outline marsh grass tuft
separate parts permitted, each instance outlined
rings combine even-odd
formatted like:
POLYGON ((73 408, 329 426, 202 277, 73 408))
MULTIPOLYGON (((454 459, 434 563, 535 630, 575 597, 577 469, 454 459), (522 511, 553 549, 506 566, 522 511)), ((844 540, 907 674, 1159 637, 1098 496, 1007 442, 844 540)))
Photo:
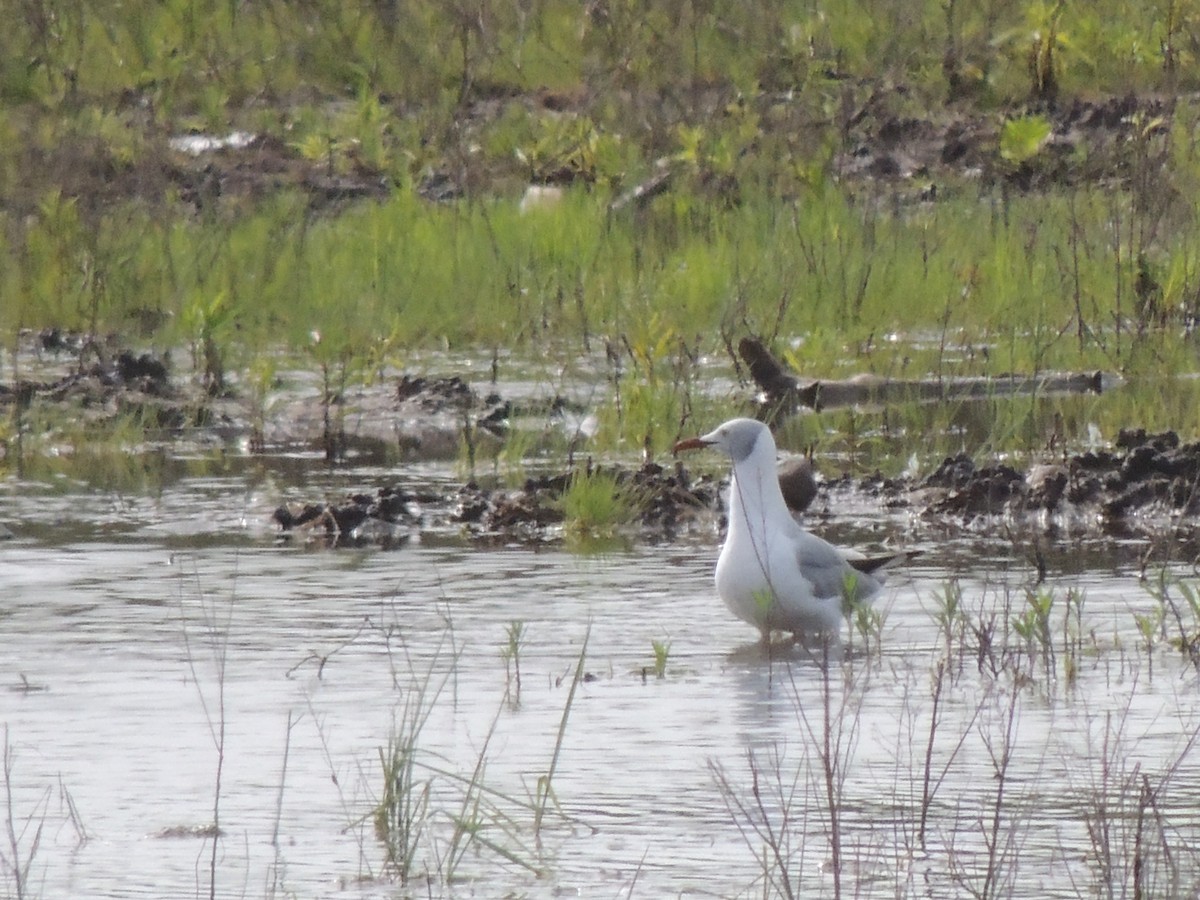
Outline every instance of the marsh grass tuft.
MULTIPOLYGON (((369 818, 383 847, 387 871, 406 884, 419 875, 443 885, 454 882, 468 853, 486 853, 499 862, 541 876, 544 867, 542 839, 548 825, 548 814, 554 807, 572 827, 584 824, 559 809, 553 787, 578 686, 583 679, 589 632, 585 634, 554 740, 550 762, 526 798, 493 787, 488 776, 493 737, 503 714, 515 706, 508 688, 480 744, 472 767, 467 772, 450 767, 441 756, 424 747, 424 731, 456 676, 462 650, 455 646, 449 622, 428 660, 418 667, 398 630, 386 629, 385 638, 390 649, 402 652, 406 668, 392 673, 403 696, 388 743, 378 751, 382 787, 369 818)), ((516 620, 508 626, 508 643, 501 652, 516 667, 525 634, 525 624, 516 620)))
POLYGON ((583 541, 616 537, 621 528, 635 521, 642 509, 643 499, 637 488, 614 474, 589 466, 586 470, 576 471, 560 501, 565 520, 564 529, 568 537, 583 541))
POLYGON ((1027 591, 1025 609, 1018 615, 1013 617, 1011 623, 1013 630, 1025 643, 1027 653, 1032 667, 1040 660, 1043 673, 1049 678, 1053 678, 1056 673, 1055 648, 1051 626, 1051 614, 1054 603, 1054 593, 1047 589, 1027 591))
POLYGON ((939 590, 933 593, 934 605, 933 617, 940 636, 944 642, 947 660, 957 655, 960 668, 962 653, 955 654, 953 649, 965 647, 965 633, 968 626, 968 621, 963 605, 962 588, 959 579, 951 579, 939 590))
POLYGON ((584 678, 587 653, 591 632, 590 622, 584 635, 576 664, 574 668, 556 739, 552 756, 546 773, 538 778, 534 799, 534 813, 533 832, 540 839, 546 811, 551 800, 557 805, 553 789, 553 783, 561 754, 568 724, 578 687, 584 678))
POLYGON ((521 678, 520 655, 526 639, 526 626, 522 620, 513 620, 506 627, 506 641, 501 650, 501 655, 505 665, 506 682, 511 685, 515 684, 515 691, 509 691, 511 702, 515 705, 520 703, 521 687, 521 678))
POLYGON ((403 882, 407 882, 418 864, 426 830, 429 826, 432 779, 419 763, 421 736, 438 699, 450 681, 458 652, 451 651, 451 665, 439 674, 438 667, 451 635, 447 631, 442 636, 426 668, 418 671, 409 656, 409 684, 386 746, 379 751, 383 788, 373 812, 375 832, 384 848, 386 865, 403 882))
POLYGON ((1170 577, 1164 569, 1148 585, 1149 594, 1156 601, 1157 607, 1147 614, 1135 614, 1136 624, 1149 650, 1153 634, 1159 631, 1193 668, 1200 672, 1200 590, 1183 580, 1170 577))
POLYGON ((842 897, 848 846, 843 829, 847 771, 860 738, 862 696, 867 682, 865 667, 859 668, 835 654, 832 642, 826 639, 809 667, 799 671, 787 664, 784 681, 802 740, 798 753, 790 754, 785 746, 778 743, 763 752, 751 749, 747 754, 749 785, 738 784, 718 761, 710 759, 708 765, 723 803, 749 846, 761 862, 761 879, 767 894, 788 897, 802 896, 798 872, 805 856, 813 852, 804 839, 817 830, 824 836, 833 897, 842 897))
POLYGON ((212 819, 202 831, 211 841, 208 862, 208 897, 213 900, 219 895, 218 882, 223 833, 221 823, 224 795, 224 780, 228 756, 227 735, 229 712, 226 701, 226 692, 229 673, 229 659, 236 594, 221 599, 206 591, 194 559, 179 555, 176 559, 180 574, 179 611, 182 637, 190 673, 209 731, 215 756, 213 780, 212 819), (204 655, 197 654, 198 649, 206 651, 207 661, 211 667, 212 683, 207 686, 203 676, 204 655), (194 588, 194 597, 189 597, 186 591, 187 586, 194 588), (198 628, 193 634, 192 616, 196 617, 198 628))
POLYGON ((870 602, 852 602, 849 609, 850 637, 848 648, 853 649, 855 636, 861 641, 863 658, 870 659, 873 654, 880 658, 883 651, 883 632, 886 620, 885 612, 870 602))
POLYGON ((33 867, 38 855, 48 815, 49 789, 45 791, 23 818, 18 811, 14 796, 15 776, 15 752, 10 740, 9 728, 6 722, 3 728, 3 755, 4 825, 3 846, 0 850, 0 874, 12 889, 17 900, 33 897, 33 867))
POLYGON ((671 646, 671 642, 668 640, 653 639, 651 643, 654 657, 654 670, 656 678, 661 679, 665 677, 666 670, 669 658, 671 646))

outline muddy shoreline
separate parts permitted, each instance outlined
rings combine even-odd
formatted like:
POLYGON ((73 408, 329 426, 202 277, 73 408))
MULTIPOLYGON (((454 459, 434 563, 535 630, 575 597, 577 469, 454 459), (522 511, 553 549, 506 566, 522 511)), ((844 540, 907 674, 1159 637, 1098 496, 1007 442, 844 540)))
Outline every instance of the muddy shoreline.
MULTIPOLYGON (((858 506, 873 505, 892 514, 901 513, 944 531, 972 532, 988 521, 1031 533, 1063 530, 1116 538, 1172 536, 1179 541, 1194 541, 1200 509, 1200 442, 1182 443, 1174 432, 1152 434, 1136 429, 1122 432, 1113 450, 1087 451, 1020 469, 1006 463, 977 464, 964 454, 948 458, 929 475, 918 478, 836 474, 816 481, 813 504, 816 509, 845 504, 847 496, 858 506)), ((656 542, 668 541, 723 514, 724 477, 694 473, 681 463, 662 464, 650 462, 636 468, 587 465, 528 480, 519 488, 487 487, 471 480, 452 492, 416 492, 389 485, 352 494, 342 500, 278 507, 273 518, 283 535, 342 547, 392 541, 398 529, 456 526, 473 538, 543 542, 563 539, 562 499, 574 478, 602 472, 633 493, 639 509, 635 524, 621 530, 628 536, 656 542)))
MULTIPOLYGON (((74 336, 48 333, 27 336, 37 353, 63 360, 68 371, 55 377, 0 384, 0 408, 19 418, 35 404, 96 424, 134 415, 160 445, 195 441, 199 431, 215 445, 240 444, 248 455, 269 454, 284 446, 322 449, 335 460, 374 458, 408 461, 456 458, 468 427, 473 441, 503 440, 514 416, 532 411, 567 428, 582 411, 560 396, 517 402, 490 390, 477 390, 466 378, 405 374, 355 398, 354 409, 340 408, 332 419, 342 430, 327 434, 319 396, 277 406, 266 420, 243 399, 233 395, 211 397, 191 381, 172 376, 168 359, 74 336)), ((1049 454, 1020 468, 1007 461, 976 461, 964 453, 944 460, 933 471, 919 477, 854 476, 829 470, 820 462, 803 504, 828 505, 834 495, 952 529, 971 529, 987 519, 1043 530, 1064 525, 1098 535, 1160 534, 1191 535, 1200 518, 1200 441, 1187 441, 1174 432, 1150 433, 1133 426, 1120 432, 1110 448, 1049 454)), ((452 528, 478 540, 553 541, 563 539, 563 498, 573 479, 599 473, 612 478, 635 504, 633 521, 620 529, 629 538, 668 542, 682 532, 721 514, 724 475, 699 474, 675 459, 646 460, 640 465, 595 465, 582 441, 574 459, 515 488, 467 480, 455 487, 402 488, 392 483, 368 484, 343 499, 316 498, 276 508, 272 519, 283 537, 339 545, 388 544, 399 531, 452 528)), ((11 439, 4 448, 8 457, 21 451, 11 439)))

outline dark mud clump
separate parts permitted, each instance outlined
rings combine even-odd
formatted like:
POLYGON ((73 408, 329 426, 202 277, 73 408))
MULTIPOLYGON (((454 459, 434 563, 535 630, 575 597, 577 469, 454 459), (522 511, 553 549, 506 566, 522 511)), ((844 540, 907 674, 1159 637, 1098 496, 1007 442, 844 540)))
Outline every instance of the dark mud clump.
POLYGON ((370 541, 378 541, 386 545, 405 538, 409 530, 421 527, 425 521, 421 500, 436 502, 439 498, 432 495, 421 496, 398 487, 389 486, 378 489, 374 494, 356 493, 337 503, 309 503, 295 509, 281 504, 271 517, 285 535, 318 536, 335 545, 349 545, 370 541))
POLYGON ((56 405, 66 410, 76 410, 84 422, 100 422, 122 416, 133 416, 145 426, 170 429, 199 424, 205 413, 193 398, 188 398, 172 384, 167 358, 151 353, 112 348, 108 342, 50 329, 39 334, 37 340, 41 353, 68 354, 76 361, 65 374, 43 379, 19 379, 10 383, 0 383, 0 406, 14 407, 19 411, 27 410, 36 403, 56 405))
POLYGON ((477 405, 477 397, 467 382, 458 376, 442 378, 431 378, 404 374, 398 379, 396 392, 398 401, 402 402, 415 399, 424 408, 430 411, 443 411, 447 409, 459 409, 477 405))
POLYGON ((965 108, 912 116, 898 111, 899 102, 885 92, 877 92, 865 103, 847 131, 847 150, 836 159, 837 170, 847 179, 890 182, 914 180, 925 185, 922 199, 935 199, 939 180, 970 178, 986 184, 1002 183, 1019 190, 1044 190, 1054 186, 1126 179, 1136 168, 1137 154, 1146 152, 1146 123, 1152 122, 1166 134, 1174 106, 1165 98, 1130 94, 1092 99, 1078 98, 1058 104, 1042 104, 1029 108, 1014 107, 996 115, 965 108), (999 151, 1005 120, 1028 115, 1043 117, 1050 132, 1039 152, 1018 164, 1003 159, 999 151))
POLYGON ((1151 435, 1140 429, 1122 429, 1112 450, 1091 450, 1020 471, 1006 464, 976 465, 965 453, 945 460, 935 471, 920 481, 895 480, 880 486, 893 504, 914 506, 924 518, 946 517, 968 522, 982 516, 1020 517, 1035 514, 1090 517, 1101 527, 1129 526, 1136 519, 1190 520, 1200 514, 1200 442, 1184 444, 1173 430, 1151 435))
POLYGON ((453 529, 473 538, 546 542, 560 537, 564 522, 563 497, 576 477, 603 474, 612 478, 616 487, 628 495, 636 512, 634 527, 649 539, 669 539, 698 513, 718 503, 719 484, 707 476, 693 482, 680 464, 670 468, 649 462, 638 469, 588 466, 556 474, 528 478, 521 488, 485 487, 472 480, 450 494, 427 494, 423 498, 394 487, 380 488, 375 494, 357 493, 335 503, 308 503, 297 509, 281 505, 272 516, 284 535, 315 535, 340 545, 393 541, 401 529, 453 529))

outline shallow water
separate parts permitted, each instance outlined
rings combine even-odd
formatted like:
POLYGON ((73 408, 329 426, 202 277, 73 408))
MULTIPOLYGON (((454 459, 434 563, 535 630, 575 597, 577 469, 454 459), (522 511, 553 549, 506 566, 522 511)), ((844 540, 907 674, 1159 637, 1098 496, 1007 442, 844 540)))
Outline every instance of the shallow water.
MULTIPOLYGON (((770 895, 959 896, 968 891, 1019 897, 1133 895, 1135 857, 1151 896, 1188 894, 1200 886, 1200 759, 1190 744, 1200 726, 1196 671, 1163 639, 1148 650, 1134 619, 1157 608, 1135 565, 1141 542, 1044 538, 1054 604, 1046 658, 1012 631, 1034 574, 1026 543, 992 531, 948 539, 928 524, 837 497, 815 515, 815 527, 840 543, 898 542, 925 550, 885 591, 880 644, 863 649, 861 634, 828 666, 799 648, 766 655, 712 594, 711 573, 719 537, 714 522, 670 543, 577 554, 561 544, 481 546, 444 527, 400 535, 390 549, 331 549, 278 541, 267 519, 280 499, 335 495, 379 484, 384 472, 264 462, 169 472, 151 494, 15 481, 0 485, 5 519, 16 536, 0 544, 0 707, 8 745, 9 816, 29 865, 26 897, 208 897, 212 867, 218 896, 761 896, 769 844, 787 862, 767 865, 770 895), (429 713, 419 731, 417 780, 430 791, 411 882, 402 886, 388 869, 370 815, 384 788, 379 755, 415 707, 429 713), (954 580, 970 625, 991 633, 992 653, 972 627, 946 638, 936 623, 939 594, 954 580), (449 872, 455 821, 478 805, 479 838, 449 872), (520 694, 503 652, 513 622, 523 622, 520 694), (841 869, 835 880, 825 750, 833 772, 841 869), (552 791, 538 838, 530 802, 553 764, 552 791), (652 641, 669 642, 665 678, 655 677, 652 641), (1085 597, 1076 625, 1064 623, 1068 589, 1085 597), (220 772, 217 852, 201 830, 212 822, 220 772), (933 685, 940 666, 943 674, 935 722, 933 685), (587 677, 570 693, 580 654, 587 677)), ((429 465, 409 476, 455 483, 452 469, 429 465)), ((6 895, 16 895, 11 862, 2 862, 6 895)))

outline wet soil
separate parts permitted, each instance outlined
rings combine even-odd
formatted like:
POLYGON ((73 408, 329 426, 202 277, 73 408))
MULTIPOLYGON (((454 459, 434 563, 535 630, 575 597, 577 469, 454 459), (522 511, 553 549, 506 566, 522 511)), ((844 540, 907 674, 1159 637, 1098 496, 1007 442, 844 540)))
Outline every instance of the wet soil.
POLYGON ((136 410, 142 422, 149 427, 176 428, 195 423, 195 404, 187 401, 184 393, 171 380, 167 361, 150 353, 139 353, 123 348, 114 339, 63 333, 55 328, 34 335, 26 333, 21 342, 43 360, 62 361, 63 365, 46 367, 55 373, 50 377, 22 377, 0 384, 0 407, 22 412, 32 407, 35 403, 80 411, 84 422, 99 423, 136 410))
MULTIPOLYGON (((1158 534, 1171 529, 1181 536, 1194 534, 1200 522, 1200 442, 1183 443, 1175 432, 1149 434, 1139 429, 1122 430, 1114 449, 1063 455, 1058 462, 1034 464, 1023 470, 1002 462, 978 464, 965 454, 945 459, 933 473, 921 478, 854 477, 846 473, 817 481, 812 498, 819 506, 852 493, 857 499, 949 528, 973 529, 983 520, 998 520, 1010 525, 1049 528, 1069 524, 1072 528, 1117 535, 1158 534)), ((520 488, 486 487, 471 481, 450 495, 431 492, 422 497, 390 485, 330 503, 309 503, 298 509, 281 506, 273 517, 283 533, 313 532, 339 544, 357 544, 380 539, 378 525, 420 527, 424 524, 458 523, 471 536, 542 541, 562 538, 562 498, 573 479, 597 470, 584 467, 528 480, 520 488), (439 523, 428 522, 418 510, 423 499, 430 507, 449 511, 439 523)), ((605 467, 619 484, 632 488, 640 511, 638 525, 643 538, 657 541, 674 539, 684 529, 723 513, 722 484, 708 474, 696 476, 681 464, 647 463, 638 468, 605 467)))
MULTIPOLYGON (((561 396, 516 402, 492 390, 481 392, 461 376, 400 375, 357 403, 355 415, 347 417, 342 397, 331 420, 341 429, 327 433, 320 397, 278 404, 266 433, 248 404, 234 396, 212 396, 190 379, 172 376, 169 359, 121 348, 114 342, 48 332, 25 336, 35 353, 66 360, 56 377, 0 383, 0 407, 27 411, 35 403, 98 425, 132 413, 163 442, 194 438, 198 428, 222 442, 240 437, 251 455, 290 445, 324 450, 333 462, 378 450, 383 458, 412 461, 453 458, 467 437, 478 443, 485 434, 502 441, 517 416, 534 412, 546 420, 582 412, 561 396)), ((859 501, 949 527, 969 528, 988 518, 1045 527, 1063 523, 1099 533, 1161 532, 1192 533, 1200 522, 1200 441, 1186 441, 1174 432, 1151 433, 1130 427, 1120 432, 1112 447, 1072 453, 1062 450, 1020 468, 1008 461, 978 461, 964 454, 949 457, 924 477, 853 476, 784 462, 780 472, 795 511, 851 494, 859 501)), ((341 499, 318 498, 274 510, 273 520, 282 535, 337 544, 388 543, 412 529, 455 527, 476 538, 541 542, 562 539, 562 498, 574 479, 605 473, 627 492, 636 509, 634 533, 648 540, 672 540, 681 531, 722 513, 722 482, 708 474, 695 474, 676 459, 646 460, 640 465, 597 465, 584 454, 558 471, 533 476, 517 487, 466 479, 460 486, 369 484, 341 499)))
MULTIPOLYGON (((732 104, 755 103, 764 138, 773 130, 790 142, 798 135, 832 134, 841 148, 832 161, 832 173, 847 186, 890 184, 925 201, 972 184, 1019 190, 1040 190, 1073 183, 1125 183, 1165 161, 1154 137, 1169 132, 1176 101, 1156 96, 1129 95, 1044 102, 988 109, 962 102, 917 112, 904 85, 863 81, 840 83, 843 110, 837 121, 812 119, 814 114, 789 91, 765 92, 749 102, 731 88, 707 87, 686 104, 698 121, 721 117, 732 104), (1042 116, 1051 132, 1037 152, 1017 163, 1000 154, 1000 137, 1005 121, 1029 115, 1042 116)), ((146 128, 139 154, 119 154, 95 136, 61 142, 50 149, 27 149, 21 170, 31 175, 9 198, 15 209, 32 208, 51 188, 78 200, 85 209, 97 211, 122 200, 135 199, 153 205, 180 200, 198 212, 246 206, 285 190, 303 193, 313 210, 336 209, 352 202, 385 199, 394 186, 391 175, 353 154, 334 167, 329 159, 308 159, 288 142, 272 134, 192 135, 165 136, 132 116, 130 128, 146 128)), ((452 201, 468 195, 506 194, 521 190, 521 183, 560 184, 593 181, 596 172, 567 164, 532 173, 509 160, 451 151, 444 160, 434 159, 415 179, 417 193, 430 202, 452 201)), ((481 96, 466 103, 458 116, 464 140, 475 141, 515 103, 537 113, 587 115, 594 99, 585 92, 534 91, 525 95, 481 96)), ((640 205, 671 188, 677 167, 665 158, 644 180, 624 183, 614 206, 640 205)), ((711 179, 708 187, 727 199, 737 199, 737 174, 711 179)), ((674 109, 674 102, 648 99, 647 108, 674 109)))
POLYGON ((279 506, 272 517, 283 534, 318 538, 335 545, 355 545, 377 541, 392 543, 400 529, 456 525, 475 539, 538 542, 562 540, 564 519, 563 497, 576 477, 609 476, 630 498, 636 509, 636 527, 644 538, 657 541, 670 540, 705 511, 720 509, 720 484, 708 474, 694 477, 679 463, 670 467, 648 462, 639 468, 584 465, 577 469, 529 478, 518 488, 489 487, 470 480, 449 494, 431 489, 421 494, 392 485, 379 487, 372 493, 357 493, 331 503, 308 503, 298 508, 279 506))
POLYGON ((938 181, 951 174, 988 183, 1001 183, 1020 190, 1039 190, 1058 185, 1127 180, 1132 174, 1137 153, 1150 149, 1136 140, 1166 133, 1175 104, 1161 97, 1128 95, 1090 99, 1078 98, 1060 103, 1038 103, 986 113, 961 107, 926 116, 912 116, 898 112, 886 92, 873 92, 851 119, 847 134, 848 149, 838 157, 838 170, 846 177, 895 179, 926 178, 925 199, 936 199, 938 181), (1018 163, 999 155, 1001 131, 1007 120, 1033 114, 1047 119, 1051 132, 1039 152, 1018 163))

